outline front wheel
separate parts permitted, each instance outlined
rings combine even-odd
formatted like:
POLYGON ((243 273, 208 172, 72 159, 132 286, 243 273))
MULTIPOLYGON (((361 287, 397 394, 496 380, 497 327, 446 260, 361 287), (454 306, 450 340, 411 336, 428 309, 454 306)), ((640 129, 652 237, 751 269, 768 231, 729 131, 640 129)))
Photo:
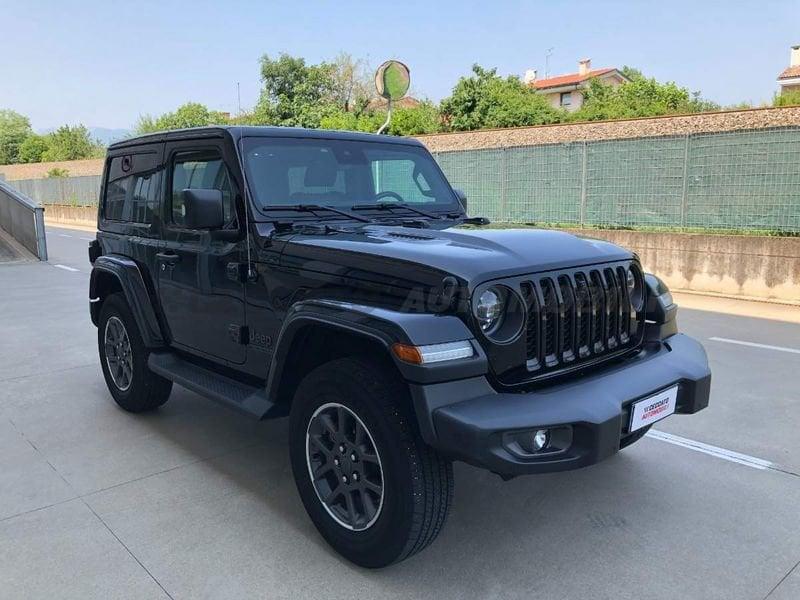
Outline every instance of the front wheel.
POLYGON ((371 360, 356 358, 334 360, 316 369, 302 381, 293 403, 290 421, 290 448, 292 467, 299 494, 310 517, 326 541, 343 556, 362 567, 377 568, 404 560, 429 545, 438 534, 446 519, 453 493, 453 465, 424 443, 417 430, 406 388, 391 369, 371 360))

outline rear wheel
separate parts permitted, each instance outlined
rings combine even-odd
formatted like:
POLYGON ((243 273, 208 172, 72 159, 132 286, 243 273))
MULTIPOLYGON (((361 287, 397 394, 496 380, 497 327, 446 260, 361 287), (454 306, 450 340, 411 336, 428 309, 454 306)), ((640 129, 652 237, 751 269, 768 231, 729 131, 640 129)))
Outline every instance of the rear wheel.
POLYGON ((423 442, 417 430, 406 388, 391 369, 369 359, 343 358, 317 368, 305 378, 299 387, 292 407, 290 429, 290 452, 295 481, 307 512, 322 535, 334 549, 356 564, 372 568, 382 567, 405 559, 429 545, 441 530, 448 512, 453 492, 452 464, 423 442))
POLYGON ((130 412, 142 412, 154 409, 164 404, 168 400, 172 387, 172 382, 150 371, 147 364, 149 353, 143 342, 136 323, 124 297, 116 292, 104 300, 98 323, 98 347, 103 374, 110 392, 119 406, 130 412))

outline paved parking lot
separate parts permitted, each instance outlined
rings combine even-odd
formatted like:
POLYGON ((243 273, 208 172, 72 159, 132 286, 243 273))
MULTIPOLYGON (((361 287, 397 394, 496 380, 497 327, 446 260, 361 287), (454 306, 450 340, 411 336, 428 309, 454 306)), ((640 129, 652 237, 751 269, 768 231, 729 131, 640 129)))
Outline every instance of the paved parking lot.
POLYGON ((502 481, 498 477, 461 464, 456 466, 456 493, 451 518, 439 539, 428 550, 397 566, 373 573, 353 566, 330 551, 306 517, 294 487, 288 462, 286 421, 255 423, 176 386, 170 401, 156 413, 135 417, 118 409, 105 389, 96 354, 96 332, 87 315, 88 265, 85 248, 91 233, 49 228, 50 263, 0 264, 0 598, 541 598, 800 599, 800 397, 800 327, 797 309, 769 307, 772 320, 682 308, 681 329, 703 341, 710 355, 714 377, 711 407, 694 417, 674 417, 657 425, 658 432, 600 465, 575 472, 502 481))

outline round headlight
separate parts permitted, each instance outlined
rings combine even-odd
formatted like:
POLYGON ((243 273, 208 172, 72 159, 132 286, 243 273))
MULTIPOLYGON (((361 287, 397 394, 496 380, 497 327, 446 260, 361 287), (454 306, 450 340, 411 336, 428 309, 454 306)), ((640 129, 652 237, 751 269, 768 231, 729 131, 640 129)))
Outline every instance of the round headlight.
POLYGON ((634 267, 628 267, 626 274, 626 284, 629 300, 634 311, 638 312, 642 310, 644 305, 644 290, 640 272, 634 267))
POLYGON ((497 288, 489 288, 481 293, 475 306, 475 315, 481 329, 484 333, 488 333, 496 329, 502 320, 504 308, 503 293, 497 288))
POLYGON ((477 289, 473 297, 473 313, 482 333, 495 344, 509 344, 518 338, 524 327, 526 313, 524 303, 520 296, 509 287, 502 285, 490 285, 477 289))

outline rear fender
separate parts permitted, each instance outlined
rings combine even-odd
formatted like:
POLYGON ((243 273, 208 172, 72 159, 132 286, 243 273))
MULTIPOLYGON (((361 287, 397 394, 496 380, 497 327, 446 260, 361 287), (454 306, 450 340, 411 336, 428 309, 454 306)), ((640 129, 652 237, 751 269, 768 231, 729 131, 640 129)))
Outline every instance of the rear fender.
POLYGON ((98 257, 94 263, 90 279, 90 310, 92 321, 97 326, 103 300, 114 291, 121 290, 136 321, 145 346, 150 348, 165 346, 165 341, 152 302, 139 267, 134 261, 124 256, 111 254, 98 257))

